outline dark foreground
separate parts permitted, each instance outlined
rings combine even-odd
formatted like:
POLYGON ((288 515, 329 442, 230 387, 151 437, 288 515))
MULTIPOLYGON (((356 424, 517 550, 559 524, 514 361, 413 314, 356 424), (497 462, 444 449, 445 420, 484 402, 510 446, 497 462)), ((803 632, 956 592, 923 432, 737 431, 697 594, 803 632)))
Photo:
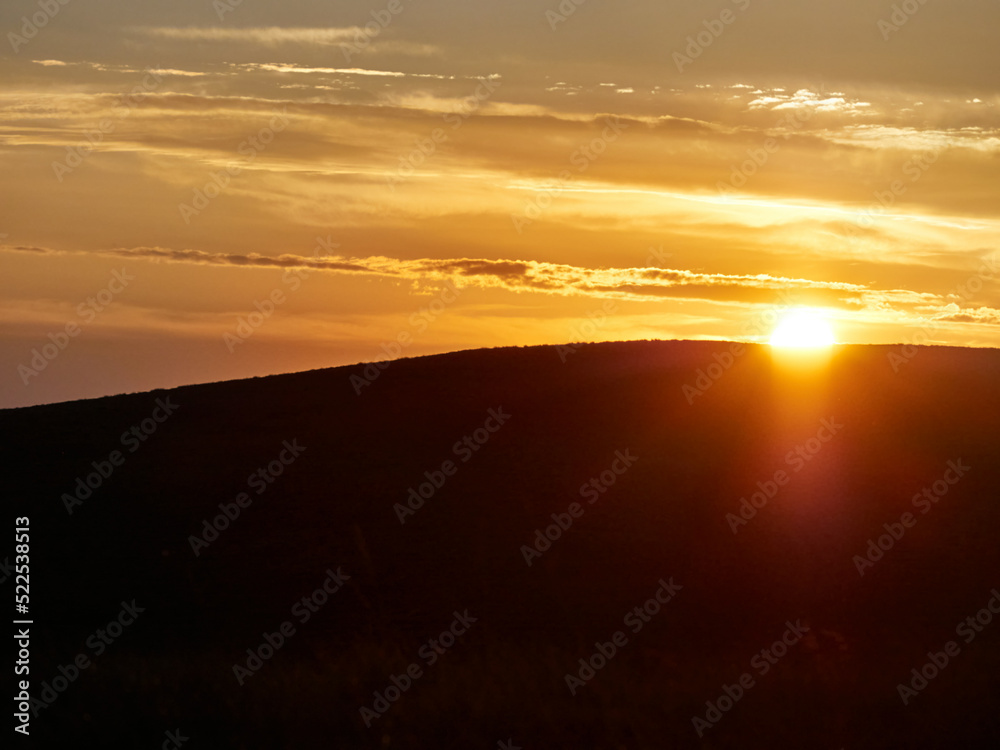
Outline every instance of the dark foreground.
POLYGON ((843 347, 826 368, 803 375, 777 366, 763 347, 719 364, 730 346, 723 343, 639 342, 585 346, 562 358, 554 347, 480 351, 394 362, 357 396, 345 368, 0 412, 11 519, 30 519, 31 746, 266 748, 774 748, 996 748, 1000 736, 1000 351, 928 348, 893 370, 886 347, 843 347))

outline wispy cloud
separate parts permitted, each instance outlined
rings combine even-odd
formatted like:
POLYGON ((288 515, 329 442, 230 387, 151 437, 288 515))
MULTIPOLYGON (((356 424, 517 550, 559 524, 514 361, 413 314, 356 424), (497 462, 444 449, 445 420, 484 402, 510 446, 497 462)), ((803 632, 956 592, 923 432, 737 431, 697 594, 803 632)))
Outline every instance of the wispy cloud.
MULTIPOLYGON (((801 298, 803 303, 823 305, 853 311, 885 312, 920 309, 924 314, 956 322, 1000 323, 1000 311, 987 308, 964 310, 939 295, 903 289, 876 289, 866 285, 761 274, 735 274, 703 273, 680 269, 639 267, 627 268, 594 268, 529 260, 470 258, 427 258, 405 259, 382 256, 355 257, 334 255, 312 257, 290 254, 271 256, 254 253, 211 253, 199 250, 148 247, 99 250, 92 255, 239 268, 305 268, 335 273, 376 276, 421 284, 449 280, 457 285, 505 289, 509 291, 636 300, 681 299, 740 304, 774 304, 785 293, 801 298)), ((60 254, 68 251, 22 246, 1 247, 5 251, 60 254)))
POLYGON ((194 41, 236 41, 257 43, 271 46, 290 43, 303 44, 329 45, 352 41, 356 35, 364 33, 362 28, 356 26, 319 28, 311 27, 270 27, 233 28, 215 27, 138 27, 132 30, 146 36, 168 39, 194 41))
MULTIPOLYGON (((189 249, 171 249, 155 247, 138 247, 123 249, 109 249, 87 254, 116 257, 137 258, 179 263, 241 267, 276 268, 311 268, 330 271, 359 272, 370 272, 370 268, 365 265, 342 260, 339 256, 319 258, 286 254, 277 256, 266 256, 254 253, 243 254, 225 253, 213 253, 189 249)), ((76 252, 29 246, 8 246, 0 248, 7 251, 54 255, 80 254, 76 252)))
POLYGON ((74 66, 88 68, 101 72, 124 73, 149 73, 161 75, 170 75, 188 77, 202 77, 210 74, 204 71, 195 71, 172 68, 139 68, 134 66, 109 64, 86 61, 78 61, 70 62, 51 59, 45 60, 33 60, 32 63, 48 67, 67 67, 74 66))
POLYGON ((365 41, 364 47, 367 52, 390 52, 414 56, 437 56, 443 53, 438 45, 395 39, 380 38, 373 42, 369 32, 359 26, 333 27, 270 27, 231 28, 221 27, 134 27, 131 32, 144 36, 177 41, 205 41, 253 44, 271 47, 282 45, 300 45, 327 46, 356 43, 360 39, 365 41))
POLYGON ((456 76, 449 75, 422 73, 408 73, 402 72, 360 68, 343 68, 313 67, 279 63, 244 63, 231 65, 242 70, 257 70, 284 73, 307 74, 352 75, 399 78, 403 77, 426 78, 445 80, 453 80, 456 76))

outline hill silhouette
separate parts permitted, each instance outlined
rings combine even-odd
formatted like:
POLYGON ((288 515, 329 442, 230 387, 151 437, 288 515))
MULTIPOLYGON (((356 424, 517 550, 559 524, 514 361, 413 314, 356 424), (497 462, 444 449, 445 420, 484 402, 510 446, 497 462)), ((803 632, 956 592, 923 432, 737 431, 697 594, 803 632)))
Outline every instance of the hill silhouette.
POLYGON ((632 342, 481 350, 393 361, 361 387, 364 365, 1 411, 6 479, 13 515, 31 517, 33 692, 82 653, 91 661, 32 721, 37 743, 68 736, 106 747, 152 746, 179 726, 189 747, 496 747, 499 740, 523 748, 582 747, 995 747, 1000 737, 1000 626, 989 604, 1000 614, 1000 437, 1000 351, 927 347, 900 364, 897 347, 839 346, 825 367, 804 371, 781 365, 766 347, 748 346, 737 355, 726 342, 632 342), (141 609, 115 638, 92 638, 133 601, 141 609))

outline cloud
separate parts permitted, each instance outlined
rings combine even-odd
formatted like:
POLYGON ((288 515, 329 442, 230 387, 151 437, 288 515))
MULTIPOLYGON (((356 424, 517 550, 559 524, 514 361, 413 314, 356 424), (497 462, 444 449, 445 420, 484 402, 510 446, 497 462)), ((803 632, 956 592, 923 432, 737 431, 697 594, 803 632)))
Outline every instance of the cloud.
MULTIPOLYGON (((170 75, 186 77, 201 77, 209 75, 209 73, 201 71, 195 71, 183 70, 172 68, 156 68, 148 70, 149 73, 161 75, 170 75)), ((144 71, 132 71, 135 72, 146 72, 144 71)))
MULTIPOLYGON (((530 260, 454 258, 438 259, 427 258, 403 259, 383 256, 355 257, 317 254, 313 257, 288 254, 269 256, 258 254, 211 253, 199 250, 139 247, 96 251, 98 255, 192 264, 252 268, 306 268, 329 272, 381 276, 419 283, 450 280, 460 286, 504 289, 517 292, 532 291, 561 295, 646 300, 669 297, 720 302, 765 303, 774 301, 780 292, 803 293, 811 302, 841 306, 878 306, 894 296, 898 300, 926 302, 933 300, 904 291, 878 292, 857 284, 818 281, 760 274, 754 275, 707 274, 678 269, 646 268, 592 268, 530 260)), ((41 248, 5 247, 9 251, 60 254, 66 252, 41 248)))
POLYGON ((266 27, 232 28, 216 27, 136 27, 131 30, 141 35, 176 41, 201 41, 247 43, 273 47, 281 45, 297 45, 328 46, 344 44, 357 44, 363 39, 362 48, 368 53, 385 52, 416 56, 440 56, 443 50, 434 44, 379 38, 374 42, 369 31, 357 26, 335 27, 288 27, 270 26, 266 27))
MULTIPOLYGON (((936 317, 935 320, 947 322, 968 323, 990 325, 1000 325, 1000 309, 987 307, 978 308, 965 310, 936 317)), ((948 306, 950 308, 958 307, 953 304, 948 306)))
POLYGON ((934 153, 939 153, 949 148, 963 148, 992 153, 1000 152, 1000 130, 969 127, 942 129, 910 127, 900 127, 877 124, 868 124, 854 127, 847 127, 842 134, 829 136, 829 140, 833 143, 862 146, 876 149, 887 148, 934 153))
MULTIPOLYGON (((10 251, 24 252, 38 254, 46 254, 50 255, 59 254, 59 252, 46 248, 31 246, 9 246, 4 248, 2 248, 10 251)), ((6 234, 0 234, 0 239, 1 239, 7 236, 6 234)))
POLYGON ((379 277, 405 283, 420 293, 448 280, 458 287, 501 290, 517 294, 531 292, 569 298, 611 299, 634 302, 683 301, 749 308, 790 304, 819 307, 864 320, 887 322, 904 318, 931 326, 941 322, 1000 325, 1000 309, 985 307, 964 309, 935 293, 898 288, 875 288, 870 285, 765 274, 737 274, 705 273, 681 269, 641 267, 619 268, 599 268, 530 260, 473 258, 397 258, 380 255, 355 257, 320 252, 323 247, 334 252, 338 246, 327 240, 319 242, 314 256, 283 254, 271 256, 254 253, 212 253, 199 250, 152 247, 119 248, 94 251, 68 251, 37 247, 0 245, 0 251, 57 255, 82 254, 183 264, 237 268, 270 269, 305 269, 341 275, 379 277))
POLYGON ((305 74, 344 75, 352 75, 399 78, 407 77, 446 80, 455 80, 455 76, 449 75, 422 73, 406 73, 398 71, 392 71, 358 68, 338 68, 301 66, 293 64, 275 63, 243 63, 245 64, 231 64, 243 70, 258 70, 271 72, 305 74))
MULTIPOLYGON (((137 247, 137 248, 101 250, 94 254, 115 257, 140 258, 179 263, 242 267, 273 268, 311 268, 321 270, 347 272, 371 272, 371 268, 363 264, 355 263, 339 257, 330 258, 318 256, 314 258, 287 254, 276 256, 266 256, 255 253, 244 254, 216 253, 187 249, 170 249, 155 247, 137 247)), ((65 251, 42 248, 16 246, 3 249, 25 252, 34 252, 54 255, 65 254, 65 251)))
POLYGON ((305 67, 288 64, 256 63, 258 64, 245 64, 238 67, 284 73, 312 74, 316 73, 325 74, 345 74, 392 77, 405 77, 406 73, 395 71, 370 70, 358 68, 343 68, 305 67))
POLYGON ((126 65, 101 63, 89 61, 79 61, 69 62, 52 59, 47 60, 33 60, 32 63, 48 67, 68 67, 75 66, 87 68, 101 72, 133 74, 145 74, 170 75, 188 77, 201 77, 211 75, 208 72, 155 67, 143 68, 126 65))
POLYGON ((321 28, 309 27, 272 27, 233 28, 213 27, 138 27, 133 30, 142 35, 167 39, 191 41, 230 41, 251 42, 272 46, 289 43, 302 44, 330 45, 353 40, 356 36, 365 32, 358 26, 321 28))
MULTIPOLYGON (((808 89, 799 89, 793 94, 785 93, 783 89, 772 89, 766 92, 754 90, 753 94, 760 94, 747 105, 749 110, 767 110, 778 111, 788 109, 809 109, 816 112, 839 113, 851 115, 868 114, 873 104, 855 98, 849 99, 843 92, 813 92, 808 89)), ((740 84, 739 88, 750 88, 740 84)))

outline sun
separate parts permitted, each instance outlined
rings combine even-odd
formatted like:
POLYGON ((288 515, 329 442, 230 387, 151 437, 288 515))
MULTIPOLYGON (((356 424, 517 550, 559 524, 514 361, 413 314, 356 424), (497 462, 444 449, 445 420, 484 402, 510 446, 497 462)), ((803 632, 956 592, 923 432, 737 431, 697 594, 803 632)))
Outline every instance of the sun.
POLYGON ((770 337, 769 343, 772 347, 800 349, 817 349, 830 347, 836 343, 832 330, 826 319, 816 311, 805 309, 799 309, 790 312, 782 319, 770 337))

